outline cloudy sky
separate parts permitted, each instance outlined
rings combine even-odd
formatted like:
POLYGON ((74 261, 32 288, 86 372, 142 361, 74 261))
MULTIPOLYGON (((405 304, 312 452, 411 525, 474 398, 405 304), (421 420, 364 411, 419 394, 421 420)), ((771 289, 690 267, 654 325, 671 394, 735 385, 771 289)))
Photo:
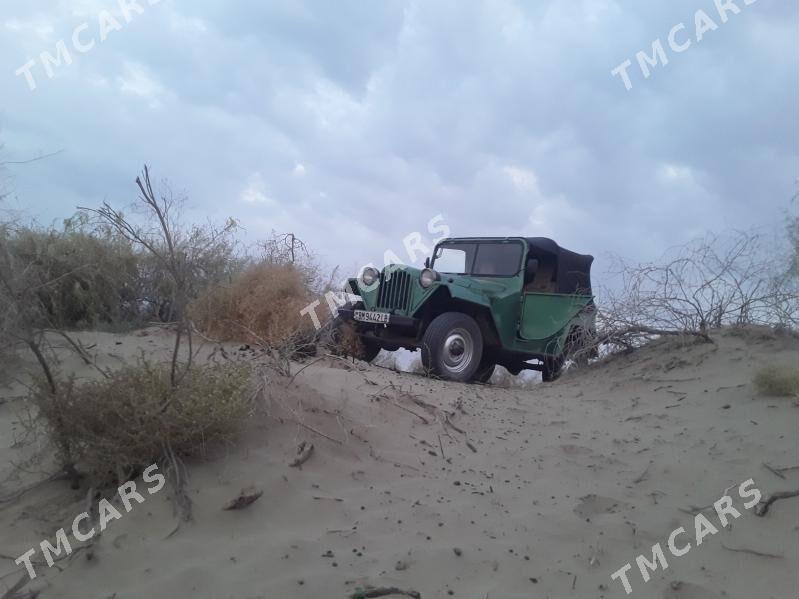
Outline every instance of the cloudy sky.
POLYGON ((237 216, 252 240, 274 229, 306 239, 332 265, 380 262, 385 249, 403 256, 402 239, 414 230, 426 234, 427 221, 441 213, 455 235, 545 235, 581 252, 646 257, 710 230, 777 224, 795 190, 799 169, 799 54, 796 50, 799 4, 785 0, 734 1, 708 0, 270 0, 138 0, 138 8, 121 9, 118 0, 3 0, 0 14, 0 161, 16 161, 59 150, 60 154, 28 165, 9 165, 13 195, 6 205, 25 209, 44 222, 70 215, 76 205, 97 205, 105 199, 122 207, 134 198, 133 179, 143 162, 189 196, 193 218, 237 216), (651 49, 660 38, 668 64, 652 67, 646 80, 635 54, 651 49), (62 39, 72 62, 44 66, 42 52, 55 56, 62 39), (632 90, 610 72, 627 59, 632 90), (17 70, 26 65, 37 89, 17 70))

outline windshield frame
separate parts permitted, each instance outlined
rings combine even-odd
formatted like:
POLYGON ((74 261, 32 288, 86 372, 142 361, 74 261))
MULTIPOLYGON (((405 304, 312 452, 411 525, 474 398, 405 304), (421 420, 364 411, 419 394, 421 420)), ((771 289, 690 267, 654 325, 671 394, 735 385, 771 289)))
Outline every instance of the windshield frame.
POLYGON ((459 245, 474 246, 474 251, 470 263, 466 265, 466 273, 450 273, 442 272, 442 274, 483 278, 510 278, 517 277, 522 270, 526 254, 526 244, 520 239, 455 239, 451 240, 443 240, 436 245, 433 251, 430 268, 435 270, 436 255, 441 247, 453 247, 459 245), (520 246, 519 258, 519 262, 515 271, 510 274, 500 274, 496 275, 484 274, 474 274, 474 269, 480 249, 481 245, 507 245, 514 244, 520 246))

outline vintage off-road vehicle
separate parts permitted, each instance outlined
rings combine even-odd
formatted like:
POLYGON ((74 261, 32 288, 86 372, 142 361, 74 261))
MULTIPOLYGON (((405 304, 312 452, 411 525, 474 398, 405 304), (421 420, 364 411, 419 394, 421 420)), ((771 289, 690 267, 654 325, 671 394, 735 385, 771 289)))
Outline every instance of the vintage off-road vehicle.
POLYGON ((498 363, 517 375, 523 369, 541 370, 544 382, 558 378, 566 359, 578 356, 586 361, 591 354, 591 339, 595 332, 595 311, 589 272, 594 257, 567 251, 549 238, 508 238, 453 238, 440 241, 422 270, 404 265, 389 265, 381 272, 373 268, 366 268, 359 277, 349 280, 347 291, 361 298, 340 307, 335 325, 339 340, 347 332, 357 340, 357 348, 349 353, 370 362, 380 350, 421 349, 423 366, 432 373, 448 380, 487 382, 498 363))

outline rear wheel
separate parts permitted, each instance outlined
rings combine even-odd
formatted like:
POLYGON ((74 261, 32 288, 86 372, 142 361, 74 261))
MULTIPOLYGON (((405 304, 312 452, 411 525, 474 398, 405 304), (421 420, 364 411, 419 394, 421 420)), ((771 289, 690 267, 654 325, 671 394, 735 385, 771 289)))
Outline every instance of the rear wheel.
POLYGON ((447 380, 465 382, 473 379, 481 364, 483 349, 483 340, 479 327, 473 318, 466 314, 455 312, 447 312, 436 317, 427 328, 422 339, 422 363, 428 371, 447 380))
POLYGON ((556 380, 560 377, 565 360, 561 354, 560 356, 548 357, 544 358, 542 369, 542 382, 552 382, 556 380))

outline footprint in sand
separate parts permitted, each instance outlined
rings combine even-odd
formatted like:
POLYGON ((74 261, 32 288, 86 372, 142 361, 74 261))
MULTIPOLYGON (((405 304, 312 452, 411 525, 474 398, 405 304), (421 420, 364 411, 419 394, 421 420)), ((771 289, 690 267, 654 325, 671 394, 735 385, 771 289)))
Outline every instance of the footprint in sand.
POLYGON ((685 582, 673 582, 664 590, 663 599, 722 599, 719 595, 709 590, 702 586, 685 582))
POLYGON ((621 511, 629 509, 629 504, 615 499, 594 494, 590 494, 581 498, 573 511, 583 518, 592 518, 599 515, 608 514, 614 514, 621 511))

